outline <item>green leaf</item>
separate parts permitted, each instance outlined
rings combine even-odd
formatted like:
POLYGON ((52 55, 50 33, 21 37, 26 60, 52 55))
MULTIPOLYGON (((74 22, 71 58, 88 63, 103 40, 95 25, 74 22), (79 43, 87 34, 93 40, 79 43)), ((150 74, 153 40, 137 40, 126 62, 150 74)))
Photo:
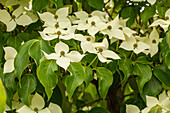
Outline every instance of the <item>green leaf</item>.
POLYGON ((44 62, 43 60, 37 69, 37 74, 38 78, 41 83, 45 88, 45 91, 48 97, 48 101, 51 97, 53 92, 52 89, 55 88, 56 85, 58 81, 58 79, 57 75, 53 72, 58 69, 58 67, 56 63, 56 61, 52 60, 44 60, 44 62))
POLYGON ((64 5, 63 0, 51 0, 57 7, 57 9, 62 8, 64 5))
POLYGON ((96 73, 98 79, 99 85, 99 93, 102 98, 105 98, 108 92, 110 86, 112 85, 113 81, 113 75, 111 71, 106 68, 102 67, 98 67, 100 68, 97 68, 96 73))
POLYGON ((168 87, 170 87, 170 81, 169 83, 170 79, 170 70, 166 67, 168 66, 162 65, 154 67, 154 70, 153 71, 155 76, 168 87))
POLYGON ((165 58, 165 63, 170 70, 170 58, 169 60, 170 56, 170 51, 168 51, 167 53, 166 51, 165 58))
POLYGON ((132 63, 131 59, 121 59, 119 62, 119 69, 124 73, 124 77, 122 82, 121 83, 123 87, 124 85, 127 81, 129 77, 132 73, 133 69, 132 67, 132 63))
POLYGON ((150 64, 150 65, 154 62, 148 61, 148 57, 146 56, 140 56, 136 58, 138 59, 135 60, 136 63, 145 64, 150 64))
POLYGON ((40 60, 43 56, 42 50, 43 44, 42 46, 42 41, 41 40, 37 42, 36 42, 32 45, 30 47, 28 51, 28 53, 35 61, 38 66, 40 62, 40 60))
POLYGON ((161 106, 157 105, 153 107, 152 107, 148 113, 162 113, 162 110, 161 106))
POLYGON ((153 77, 145 84, 143 88, 143 92, 142 95, 144 95, 144 98, 146 95, 151 96, 155 96, 161 92, 162 88, 162 84, 155 76, 151 76, 153 77))
POLYGON ((136 78, 136 79, 138 87, 140 92, 142 92, 144 86, 146 82, 147 82, 151 79, 152 75, 152 71, 149 65, 139 64, 135 64, 134 67, 134 74, 139 76, 136 78))
POLYGON ((85 78, 86 88, 93 79, 92 73, 93 75, 92 69, 88 66, 86 67, 85 68, 85 78))
POLYGON ((88 112, 91 113, 111 113, 109 111, 101 107, 97 107, 92 109, 88 112))
POLYGON ((156 8, 155 7, 151 7, 147 6, 149 7, 145 7, 144 11, 141 13, 141 19, 144 25, 147 26, 148 19, 152 17, 153 17, 156 12, 156 8))
POLYGON ((0 113, 4 113, 4 109, 6 102, 6 98, 7 100, 5 89, 1 80, 0 78, 0 113))
POLYGON ((49 3, 49 0, 33 0, 32 3, 32 7, 34 11, 39 11, 46 7, 49 3))
POLYGON ((157 7, 158 13, 160 18, 165 18, 165 12, 167 11, 168 7, 164 7, 166 6, 162 7, 157 7))
POLYGON ((14 61, 15 71, 16 76, 20 79, 21 76, 23 71, 24 71, 24 70, 29 64, 29 57, 28 50, 31 45, 37 41, 39 40, 34 40, 36 39, 32 40, 31 40, 25 43, 23 43, 25 44, 21 46, 21 48, 14 61))
POLYGON ((123 8, 123 10, 121 12, 121 18, 122 16, 125 20, 125 18, 129 18, 129 19, 126 24, 127 24, 128 28, 129 27, 133 24, 135 19, 137 15, 140 10, 140 8, 136 6, 132 6, 134 7, 127 7, 123 8))
POLYGON ((37 84, 36 77, 34 75, 28 74, 30 75, 24 75, 21 80, 21 86, 18 90, 18 94, 21 100, 25 105, 29 106, 29 98, 30 94, 34 92, 36 88, 37 84))
MULTIPOLYGON (((170 47, 170 30, 166 33, 167 38, 167 42, 169 45, 169 49, 170 47)), ((170 28, 170 27, 169 26, 169 28, 170 28)))
POLYGON ((17 37, 10 36, 7 41, 7 45, 12 47, 16 49, 18 51, 21 44, 22 40, 17 37))
POLYGON ((66 90, 68 94, 69 100, 70 100, 76 88, 83 83, 85 75, 85 70, 83 66, 79 63, 71 63, 69 67, 68 66, 68 70, 71 74, 71 75, 67 77, 65 81, 66 89, 66 90))
POLYGON ((104 7, 104 0, 88 0, 88 4, 92 7, 97 9, 98 10, 102 10, 104 7))

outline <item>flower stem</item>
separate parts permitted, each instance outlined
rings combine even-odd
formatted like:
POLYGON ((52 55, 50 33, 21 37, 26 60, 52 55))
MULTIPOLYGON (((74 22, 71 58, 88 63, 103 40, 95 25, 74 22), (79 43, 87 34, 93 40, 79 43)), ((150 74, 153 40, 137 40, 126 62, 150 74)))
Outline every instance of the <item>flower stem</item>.
POLYGON ((88 66, 91 66, 97 58, 97 54, 96 56, 93 60, 88 66))

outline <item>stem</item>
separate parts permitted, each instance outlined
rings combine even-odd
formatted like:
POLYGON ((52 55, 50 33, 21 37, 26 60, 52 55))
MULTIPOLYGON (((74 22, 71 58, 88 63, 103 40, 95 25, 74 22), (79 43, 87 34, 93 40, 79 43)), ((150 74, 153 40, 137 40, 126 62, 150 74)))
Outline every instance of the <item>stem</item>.
POLYGON ((131 59, 132 59, 134 52, 132 52, 130 58, 131 59))
POLYGON ((119 39, 117 42, 116 49, 116 53, 118 51, 119 45, 119 39))
POLYGON ((96 56, 93 60, 88 66, 91 66, 97 58, 97 54, 96 56))

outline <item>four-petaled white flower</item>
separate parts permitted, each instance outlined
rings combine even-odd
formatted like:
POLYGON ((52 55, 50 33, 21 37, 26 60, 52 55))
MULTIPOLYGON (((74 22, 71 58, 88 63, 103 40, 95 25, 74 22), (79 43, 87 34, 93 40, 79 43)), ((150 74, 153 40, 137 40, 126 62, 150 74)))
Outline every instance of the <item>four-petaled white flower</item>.
POLYGON ((19 113, 52 113, 49 108, 44 108, 45 104, 44 99, 42 96, 37 93, 33 96, 33 97, 31 101, 30 107, 29 107, 25 105, 16 111, 19 113))
POLYGON ((120 57, 114 52, 110 50, 108 50, 109 45, 108 42, 107 38, 104 38, 102 42, 100 43, 94 43, 94 45, 96 48, 98 52, 97 53, 98 59, 102 62, 107 62, 107 63, 111 61, 112 60, 107 60, 107 58, 116 59, 120 59, 120 57))
POLYGON ((170 24, 170 7, 165 13, 165 20, 161 19, 158 19, 153 22, 150 26, 151 27, 159 25, 163 28, 165 32, 167 31, 170 24))
POLYGON ((107 28, 106 23, 102 22, 100 18, 98 16, 94 16, 90 18, 89 18, 86 23, 79 23, 77 29, 80 30, 87 30, 87 31, 90 35, 94 37, 96 33, 106 28, 106 26, 107 28))
POLYGON ((4 65, 4 69, 3 73, 9 73, 13 71, 14 71, 14 60, 17 54, 17 51, 12 47, 4 47, 5 55, 4 57, 6 61, 4 65))
POLYGON ((154 27, 150 35, 149 34, 149 38, 147 38, 144 40, 142 41, 151 47, 149 49, 144 51, 145 55, 146 54, 150 53, 151 55, 151 57, 155 55, 158 51, 158 45, 160 41, 161 43, 162 39, 159 38, 159 34, 156 29, 155 27, 154 27))
POLYGON ((0 21, 4 23, 7 27, 7 30, 8 32, 14 30, 16 26, 16 24, 25 26, 30 24, 34 22, 31 17, 25 14, 24 13, 26 12, 22 6, 20 6, 20 7, 13 11, 12 16, 5 10, 0 10, 0 21))
POLYGON ((28 9, 30 0, 1 0, 0 3, 1 3, 6 6, 9 6, 20 5, 24 7, 27 7, 28 9))
POLYGON ((39 13, 38 13, 42 21, 43 20, 45 22, 45 26, 49 26, 48 25, 52 26, 56 26, 57 23, 59 27, 65 29, 63 28, 67 28, 71 26, 71 23, 69 19, 67 18, 68 14, 68 9, 70 8, 66 7, 65 8, 61 8, 56 11, 55 15, 49 12, 45 12, 41 14, 39 13))
POLYGON ((53 53, 49 55, 44 52, 45 57, 48 59, 55 59, 57 64, 66 70, 67 70, 67 69, 70 64, 70 62, 80 62, 81 60, 84 56, 85 55, 81 55, 78 51, 73 51, 69 52, 69 46, 66 44, 60 41, 60 42, 55 45, 55 52, 57 53, 53 53))
POLYGON ((150 46, 141 41, 138 41, 134 38, 136 37, 131 36, 130 38, 126 36, 126 40, 122 42, 120 46, 119 47, 129 51, 130 50, 132 50, 137 54, 141 53, 139 52, 144 52, 145 50, 150 48, 150 46))

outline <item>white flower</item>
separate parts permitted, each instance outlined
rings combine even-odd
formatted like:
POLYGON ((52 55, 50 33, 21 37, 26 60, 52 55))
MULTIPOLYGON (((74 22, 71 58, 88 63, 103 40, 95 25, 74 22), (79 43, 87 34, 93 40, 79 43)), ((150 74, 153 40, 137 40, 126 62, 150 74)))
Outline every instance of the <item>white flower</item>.
POLYGON ((79 20, 76 20, 72 23, 81 23, 81 22, 85 24, 88 19, 94 16, 98 16, 101 20, 105 22, 106 20, 107 22, 106 17, 107 13, 99 11, 94 11, 90 14, 86 13, 88 12, 82 11, 78 11, 80 12, 76 12, 74 13, 79 20))
POLYGON ((165 13, 165 19, 167 20, 159 19, 158 19, 152 23, 149 27, 151 27, 159 25, 163 28, 165 32, 167 31, 170 24, 170 7, 165 13))
POLYGON ((69 30, 65 30, 58 28, 57 29, 53 27, 48 27, 43 30, 43 32, 40 32, 39 30, 39 32, 41 36, 44 40, 52 40, 58 38, 66 40, 69 40, 75 37, 75 34, 76 26, 71 26, 67 29, 69 30))
POLYGON ((31 0, 3 0, 0 2, 6 6, 20 5, 24 7, 27 7, 28 9, 29 5, 29 1, 31 0))
POLYGON ((81 41, 81 44, 80 44, 84 54, 86 52, 93 53, 97 53, 97 51, 94 46, 93 44, 95 41, 95 37, 88 36, 84 36, 80 34, 76 34, 74 39, 77 40, 81 41))
POLYGON ((3 73, 9 73, 13 71, 14 71, 14 60, 17 54, 17 51, 12 47, 4 47, 5 55, 4 57, 6 61, 4 65, 4 69, 3 73))
POLYGON ((101 21, 101 20, 98 16, 94 16, 90 18, 89 18, 87 22, 88 23, 82 23, 82 22, 78 24, 77 30, 78 29, 79 30, 87 30, 87 31, 90 35, 94 37, 95 34, 100 31, 106 28, 107 27, 105 23, 101 21))
POLYGON ((136 37, 131 36, 129 39, 126 35, 126 40, 122 42, 120 46, 119 47, 124 49, 127 50, 132 50, 137 54, 139 54, 141 52, 145 51, 145 50, 150 48, 150 46, 141 41, 138 41, 134 38, 136 37))
POLYGON ((120 24, 119 26, 119 20, 118 15, 115 19, 107 23, 107 28, 103 30, 102 31, 103 34, 108 34, 109 38, 110 39, 114 38, 122 40, 125 40, 125 37, 123 31, 119 29, 120 24))
POLYGON ((156 1, 157 0, 146 0, 152 5, 154 5, 156 1))
POLYGON ((57 64, 62 67, 66 70, 67 70, 67 69, 70 64, 70 62, 80 62, 81 60, 84 56, 85 55, 81 55, 78 51, 73 51, 69 52, 69 46, 66 44, 60 41, 60 42, 55 45, 55 52, 57 53, 53 53, 49 55, 44 52, 45 57, 48 59, 55 59, 57 64))
POLYGON ((48 109, 52 112, 50 113, 62 113, 62 111, 60 107, 61 106, 59 106, 56 104, 50 103, 48 108, 50 108, 48 109))
POLYGON ((137 106, 133 105, 126 105, 126 113, 140 113, 140 110, 137 106))
POLYGON ((25 105, 16 111, 19 113, 50 113, 52 112, 48 109, 50 108, 47 108, 43 109, 45 105, 44 99, 37 93, 33 96, 33 97, 31 101, 30 107, 29 107, 25 105))
POLYGON ((154 27, 148 39, 147 37, 146 39, 142 41, 151 47, 149 49, 144 51, 145 54, 150 53, 151 55, 151 57, 155 55, 158 51, 158 45, 160 41, 161 43, 162 39, 159 39, 159 34, 156 29, 155 27, 154 27))
POLYGON ((20 7, 13 11, 12 16, 10 16, 10 14, 5 10, 0 10, 0 21, 4 23, 7 27, 7 30, 8 32, 14 30, 16 26, 16 24, 26 26, 24 25, 28 25, 34 22, 31 17, 27 16, 29 15, 24 14, 25 11, 21 5, 20 7))
POLYGON ((71 23, 69 19, 67 18, 68 14, 68 7, 64 7, 66 8, 61 8, 56 11, 55 15, 49 12, 45 12, 41 14, 39 13, 38 13, 42 21, 43 20, 45 22, 45 26, 51 25, 49 26, 55 26, 57 23, 60 27, 61 28, 67 28, 71 26, 71 23))
POLYGON ((114 52, 110 50, 107 50, 109 45, 108 42, 107 38, 104 38, 102 42, 100 43, 94 43, 95 48, 96 47, 98 51, 97 55, 100 61, 103 62, 107 62, 107 63, 111 61, 112 60, 107 60, 107 58, 116 59, 120 59, 120 57, 114 52))

